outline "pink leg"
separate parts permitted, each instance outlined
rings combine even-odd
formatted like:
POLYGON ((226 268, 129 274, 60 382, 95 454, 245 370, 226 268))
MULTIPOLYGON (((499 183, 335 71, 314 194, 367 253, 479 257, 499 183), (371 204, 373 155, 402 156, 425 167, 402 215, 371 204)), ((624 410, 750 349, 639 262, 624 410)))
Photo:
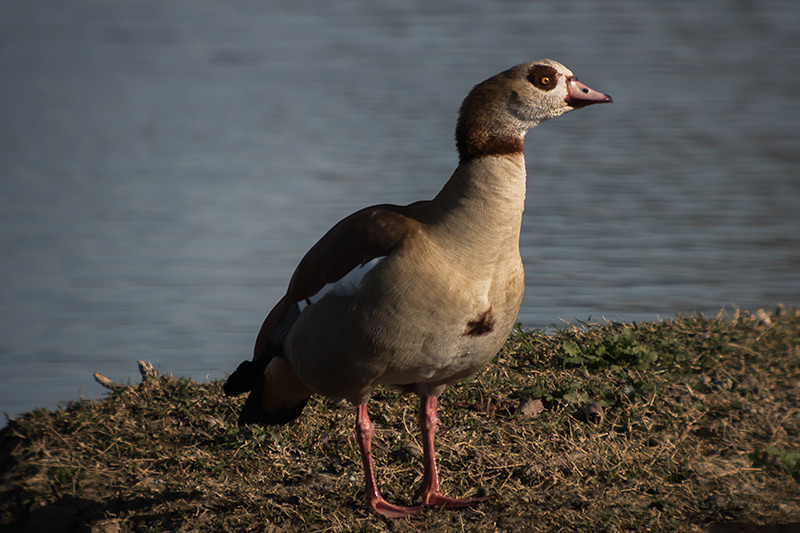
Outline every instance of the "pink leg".
POLYGON ((434 435, 438 424, 437 409, 437 396, 426 396, 421 398, 420 413, 420 425, 422 434, 424 461, 423 483, 416 493, 416 497, 422 497, 422 504, 426 506, 441 507, 450 509, 468 507, 489 499, 489 497, 479 497, 462 499, 452 498, 443 495, 440 491, 434 448, 434 435))
POLYGON ((375 514, 390 518, 402 518, 419 516, 422 507, 408 508, 389 504, 381 496, 377 487, 371 453, 371 441, 374 434, 374 426, 368 418, 366 402, 357 406, 356 435, 361 453, 365 477, 365 488, 367 496, 368 510, 375 514))

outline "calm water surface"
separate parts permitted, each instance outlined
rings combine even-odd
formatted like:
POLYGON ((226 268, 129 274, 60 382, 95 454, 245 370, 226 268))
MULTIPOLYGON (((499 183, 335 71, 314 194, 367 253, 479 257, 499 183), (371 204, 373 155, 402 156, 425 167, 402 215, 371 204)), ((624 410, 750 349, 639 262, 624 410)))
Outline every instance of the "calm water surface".
POLYGON ((549 56, 566 64, 588 85, 613 95, 615 103, 579 111, 535 129, 527 136, 528 201, 521 241, 528 285, 519 320, 530 327, 585 319, 650 320, 685 312, 800 304, 800 125, 800 4, 791 0, 680 2, 589 1, 525 2, 338 1, 329 3, 195 0, 39 1, 8 0, 0 4, 0 408, 9 414, 103 392, 90 376, 97 370, 118 381, 137 380, 136 359, 150 360, 163 371, 203 379, 218 379, 248 356, 262 318, 281 294, 300 256, 336 221, 362 206, 382 202, 405 203, 434 196, 457 164, 452 135, 458 104, 474 84, 518 62, 549 56))

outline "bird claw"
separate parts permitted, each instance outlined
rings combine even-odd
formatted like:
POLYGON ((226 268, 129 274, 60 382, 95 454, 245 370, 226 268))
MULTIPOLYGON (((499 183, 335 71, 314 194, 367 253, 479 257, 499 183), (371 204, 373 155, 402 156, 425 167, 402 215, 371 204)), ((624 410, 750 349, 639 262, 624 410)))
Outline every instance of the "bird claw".
POLYGON ((422 513, 422 506, 410 507, 404 507, 391 504, 380 498, 368 501, 368 508, 371 513, 391 519, 398 518, 416 518, 422 513))
POLYGON ((432 507, 448 509, 456 509, 474 506, 482 502, 489 500, 490 496, 475 497, 469 498, 454 498, 446 496, 437 491, 435 492, 430 492, 422 494, 422 505, 426 507, 432 507))
POLYGON ((466 498, 454 498, 446 496, 437 491, 431 491, 422 494, 422 503, 414 507, 404 507, 391 504, 387 502, 381 497, 368 501, 368 508, 371 513, 391 519, 402 518, 418 518, 425 507, 432 507, 446 509, 459 509, 473 506, 490 499, 490 496, 466 498))

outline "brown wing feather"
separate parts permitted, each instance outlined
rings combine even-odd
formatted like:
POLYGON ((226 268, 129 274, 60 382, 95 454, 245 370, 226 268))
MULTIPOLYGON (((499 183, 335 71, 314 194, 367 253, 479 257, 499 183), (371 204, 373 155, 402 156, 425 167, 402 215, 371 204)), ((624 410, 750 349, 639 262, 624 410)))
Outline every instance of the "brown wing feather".
MULTIPOLYGON (((412 232, 418 228, 418 222, 408 214, 408 207, 385 204, 365 208, 345 218, 334 226, 306 253, 293 274, 286 294, 271 311, 265 320, 258 335, 254 351, 254 360, 258 360, 265 352, 270 338, 292 304, 313 296, 327 284, 334 283, 358 266, 366 263, 375 258, 387 255, 412 232)), ((411 204, 416 207, 424 202, 411 204)))

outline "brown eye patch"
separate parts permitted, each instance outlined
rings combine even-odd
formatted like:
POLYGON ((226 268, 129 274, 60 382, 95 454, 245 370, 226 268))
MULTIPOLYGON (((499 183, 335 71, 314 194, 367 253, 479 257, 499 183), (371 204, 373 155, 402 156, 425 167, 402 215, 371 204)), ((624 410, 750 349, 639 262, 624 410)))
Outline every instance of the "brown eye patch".
POLYGON ((535 64, 530 69, 527 78, 535 87, 546 91, 551 90, 556 86, 557 72, 555 68, 547 65, 535 64))

